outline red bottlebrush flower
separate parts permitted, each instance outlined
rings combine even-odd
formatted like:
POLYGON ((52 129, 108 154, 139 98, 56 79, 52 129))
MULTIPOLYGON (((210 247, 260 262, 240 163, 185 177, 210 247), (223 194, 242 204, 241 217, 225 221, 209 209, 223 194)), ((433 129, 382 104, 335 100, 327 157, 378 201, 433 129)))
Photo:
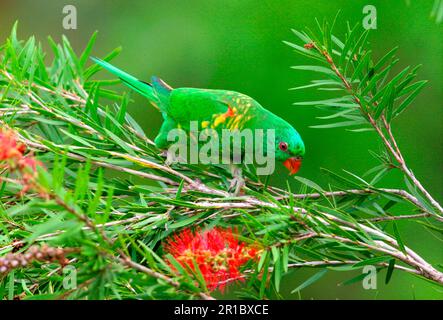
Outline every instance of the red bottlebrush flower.
POLYGON ((18 143, 14 132, 6 129, 0 129, 0 161, 12 159, 18 159, 22 157, 26 149, 25 145, 18 143))
POLYGON ((170 253, 183 267, 187 266, 195 271, 194 261, 201 272, 209 290, 212 291, 218 288, 223 289, 227 280, 241 280, 242 276, 240 269, 249 261, 257 257, 258 250, 239 241, 232 229, 227 229, 215 228, 210 230, 202 231, 198 229, 194 232, 189 229, 185 229, 169 239, 164 247, 166 252, 170 253))
POLYGON ((8 129, 0 128, 0 161, 6 161, 6 168, 11 171, 18 171, 21 177, 21 181, 23 188, 20 193, 23 194, 34 187, 34 183, 37 173, 37 167, 42 164, 34 158, 33 155, 24 155, 27 146, 18 142, 15 132, 8 129))
POLYGON ((35 173, 37 169, 37 166, 41 166, 41 163, 33 157, 31 156, 26 156, 28 157, 23 157, 18 161, 18 165, 21 170, 30 172, 31 173, 35 173))
POLYGON ((31 188, 32 188, 35 177, 36 179, 37 173, 37 166, 41 166, 42 164, 32 156, 28 156, 26 157, 22 157, 22 158, 18 160, 18 168, 21 173, 24 187, 22 191, 22 194, 31 188))

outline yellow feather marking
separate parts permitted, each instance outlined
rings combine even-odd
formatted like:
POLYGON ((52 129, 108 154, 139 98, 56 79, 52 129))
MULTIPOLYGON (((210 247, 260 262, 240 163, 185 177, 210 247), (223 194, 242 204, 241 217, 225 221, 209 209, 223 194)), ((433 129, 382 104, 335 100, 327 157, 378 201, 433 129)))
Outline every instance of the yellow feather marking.
POLYGON ((231 118, 235 117, 236 111, 237 113, 237 108, 232 108, 228 106, 228 111, 225 113, 217 115, 214 115, 213 118, 214 118, 212 128, 216 128, 217 127, 221 124, 226 122, 227 118, 231 118))
POLYGON ((238 128, 240 123, 243 117, 244 116, 239 114, 234 117, 233 116, 227 124, 227 128, 231 130, 239 129, 238 128))
POLYGON ((240 124, 243 117, 243 115, 237 115, 239 116, 235 117, 233 125, 234 127, 234 129, 238 129, 240 124))
POLYGON ((214 121, 213 122, 214 127, 216 127, 225 122, 226 121, 226 117, 225 114, 221 114, 221 115, 215 117, 214 121))
POLYGON ((201 125, 203 129, 204 128, 207 128, 209 126, 210 122, 208 121, 202 121, 201 125))

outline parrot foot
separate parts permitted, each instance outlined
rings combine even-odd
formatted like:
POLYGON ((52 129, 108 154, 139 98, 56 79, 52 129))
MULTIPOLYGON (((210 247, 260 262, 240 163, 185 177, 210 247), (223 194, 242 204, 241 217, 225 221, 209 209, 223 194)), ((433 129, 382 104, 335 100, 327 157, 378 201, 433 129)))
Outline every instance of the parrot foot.
POLYGON ((186 163, 186 160, 176 156, 168 151, 169 150, 163 150, 160 155, 166 158, 164 164, 169 167, 173 164, 178 163, 186 163))
POLYGON ((232 194, 230 195, 236 196, 240 195, 242 193, 242 189, 245 185, 245 180, 242 175, 242 169, 238 167, 233 167, 232 166, 231 171, 233 178, 230 183, 229 189, 228 191, 232 194))
POLYGON ((236 196, 241 195, 243 191, 242 189, 245 185, 245 180, 242 178, 233 178, 231 181, 229 189, 229 191, 232 196, 236 196))

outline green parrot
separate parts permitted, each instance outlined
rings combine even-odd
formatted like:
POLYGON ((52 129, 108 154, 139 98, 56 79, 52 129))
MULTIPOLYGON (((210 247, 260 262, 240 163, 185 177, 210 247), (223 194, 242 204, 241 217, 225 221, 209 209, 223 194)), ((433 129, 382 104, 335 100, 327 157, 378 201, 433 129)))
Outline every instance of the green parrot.
MULTIPOLYGON (((178 88, 174 89, 159 78, 155 76, 151 78, 151 83, 141 81, 134 77, 106 62, 96 58, 91 58, 94 62, 118 77, 129 87, 148 99, 151 103, 161 111, 164 120, 160 130, 154 141, 159 149, 166 150, 171 143, 168 139, 168 133, 174 129, 190 130, 191 121, 197 122, 200 129, 210 128, 219 132, 226 129, 231 130, 258 129, 267 130, 272 129, 275 137, 272 147, 267 150, 272 150, 274 159, 280 162, 289 170, 291 174, 295 174, 300 168, 302 159, 305 153, 305 146, 298 132, 287 122, 263 107, 256 101, 248 96, 234 91, 190 88, 178 88)), ((242 177, 241 166, 233 165, 231 171, 233 177, 230 188, 235 190, 236 195, 244 185, 244 181, 242 177)))

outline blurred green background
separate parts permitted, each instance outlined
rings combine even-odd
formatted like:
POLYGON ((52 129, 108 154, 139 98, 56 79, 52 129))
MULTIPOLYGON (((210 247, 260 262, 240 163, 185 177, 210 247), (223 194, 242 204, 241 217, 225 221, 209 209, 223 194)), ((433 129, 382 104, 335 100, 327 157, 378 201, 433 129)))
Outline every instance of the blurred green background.
MULTIPOLYGON (((270 110, 291 122, 302 135, 307 147, 307 154, 300 175, 326 186, 329 180, 319 171, 321 167, 340 172, 343 168, 359 175, 378 164, 367 150, 380 151, 380 145, 374 133, 352 133, 343 129, 311 129, 311 125, 323 123, 315 117, 325 115, 327 111, 309 107, 292 106, 295 101, 320 100, 329 95, 325 92, 313 90, 288 91, 288 88, 304 84, 319 77, 308 72, 290 70, 291 65, 306 64, 305 58, 294 53, 282 40, 296 41, 291 28, 315 27, 315 18, 332 20, 341 9, 335 33, 342 37, 347 22, 360 23, 364 16, 361 9, 368 4, 375 5, 377 12, 377 29, 369 35, 375 57, 380 57, 390 49, 399 45, 397 70, 408 65, 422 64, 418 79, 429 79, 429 84, 411 108, 400 116, 394 127, 399 143, 410 166, 423 183, 438 200, 443 200, 442 164, 443 82, 443 22, 439 25, 430 16, 434 0, 348 1, 278 1, 270 0, 216 1, 212 0, 174 1, 72 0, 68 1, 52 0, 1 0, 0 5, 0 42, 7 37, 15 20, 19 20, 19 38, 26 38, 33 34, 43 42, 49 34, 58 41, 63 33, 67 35, 77 51, 83 49, 92 33, 96 30, 100 32, 93 55, 102 56, 120 45, 124 51, 112 63, 142 79, 149 79, 151 75, 158 75, 174 87, 186 86, 235 90, 250 95, 270 110), (63 30, 63 7, 69 4, 75 5, 78 12, 78 30, 63 30)), ((312 299, 443 299, 443 289, 411 276, 396 271, 389 285, 384 284, 384 271, 380 272, 377 290, 364 290, 360 282, 345 287, 336 284, 357 275, 331 271, 320 281, 302 292, 301 298, 312 299)), ((416 224, 401 222, 399 227, 406 243, 434 264, 443 263, 443 244, 432 234, 416 224)), ((161 124, 161 115, 136 94, 129 111, 142 125, 148 135, 153 138, 161 124)), ((296 270, 287 276, 284 286, 284 296, 289 299, 298 299, 299 295, 291 295, 290 291, 306 279, 313 270, 296 270)), ((391 174, 380 182, 385 187, 401 186, 402 180, 400 175, 391 174)), ((271 184, 282 185, 286 184, 287 174, 283 167, 272 177, 271 184)), ((110 76, 101 72, 102 77, 110 76)))

